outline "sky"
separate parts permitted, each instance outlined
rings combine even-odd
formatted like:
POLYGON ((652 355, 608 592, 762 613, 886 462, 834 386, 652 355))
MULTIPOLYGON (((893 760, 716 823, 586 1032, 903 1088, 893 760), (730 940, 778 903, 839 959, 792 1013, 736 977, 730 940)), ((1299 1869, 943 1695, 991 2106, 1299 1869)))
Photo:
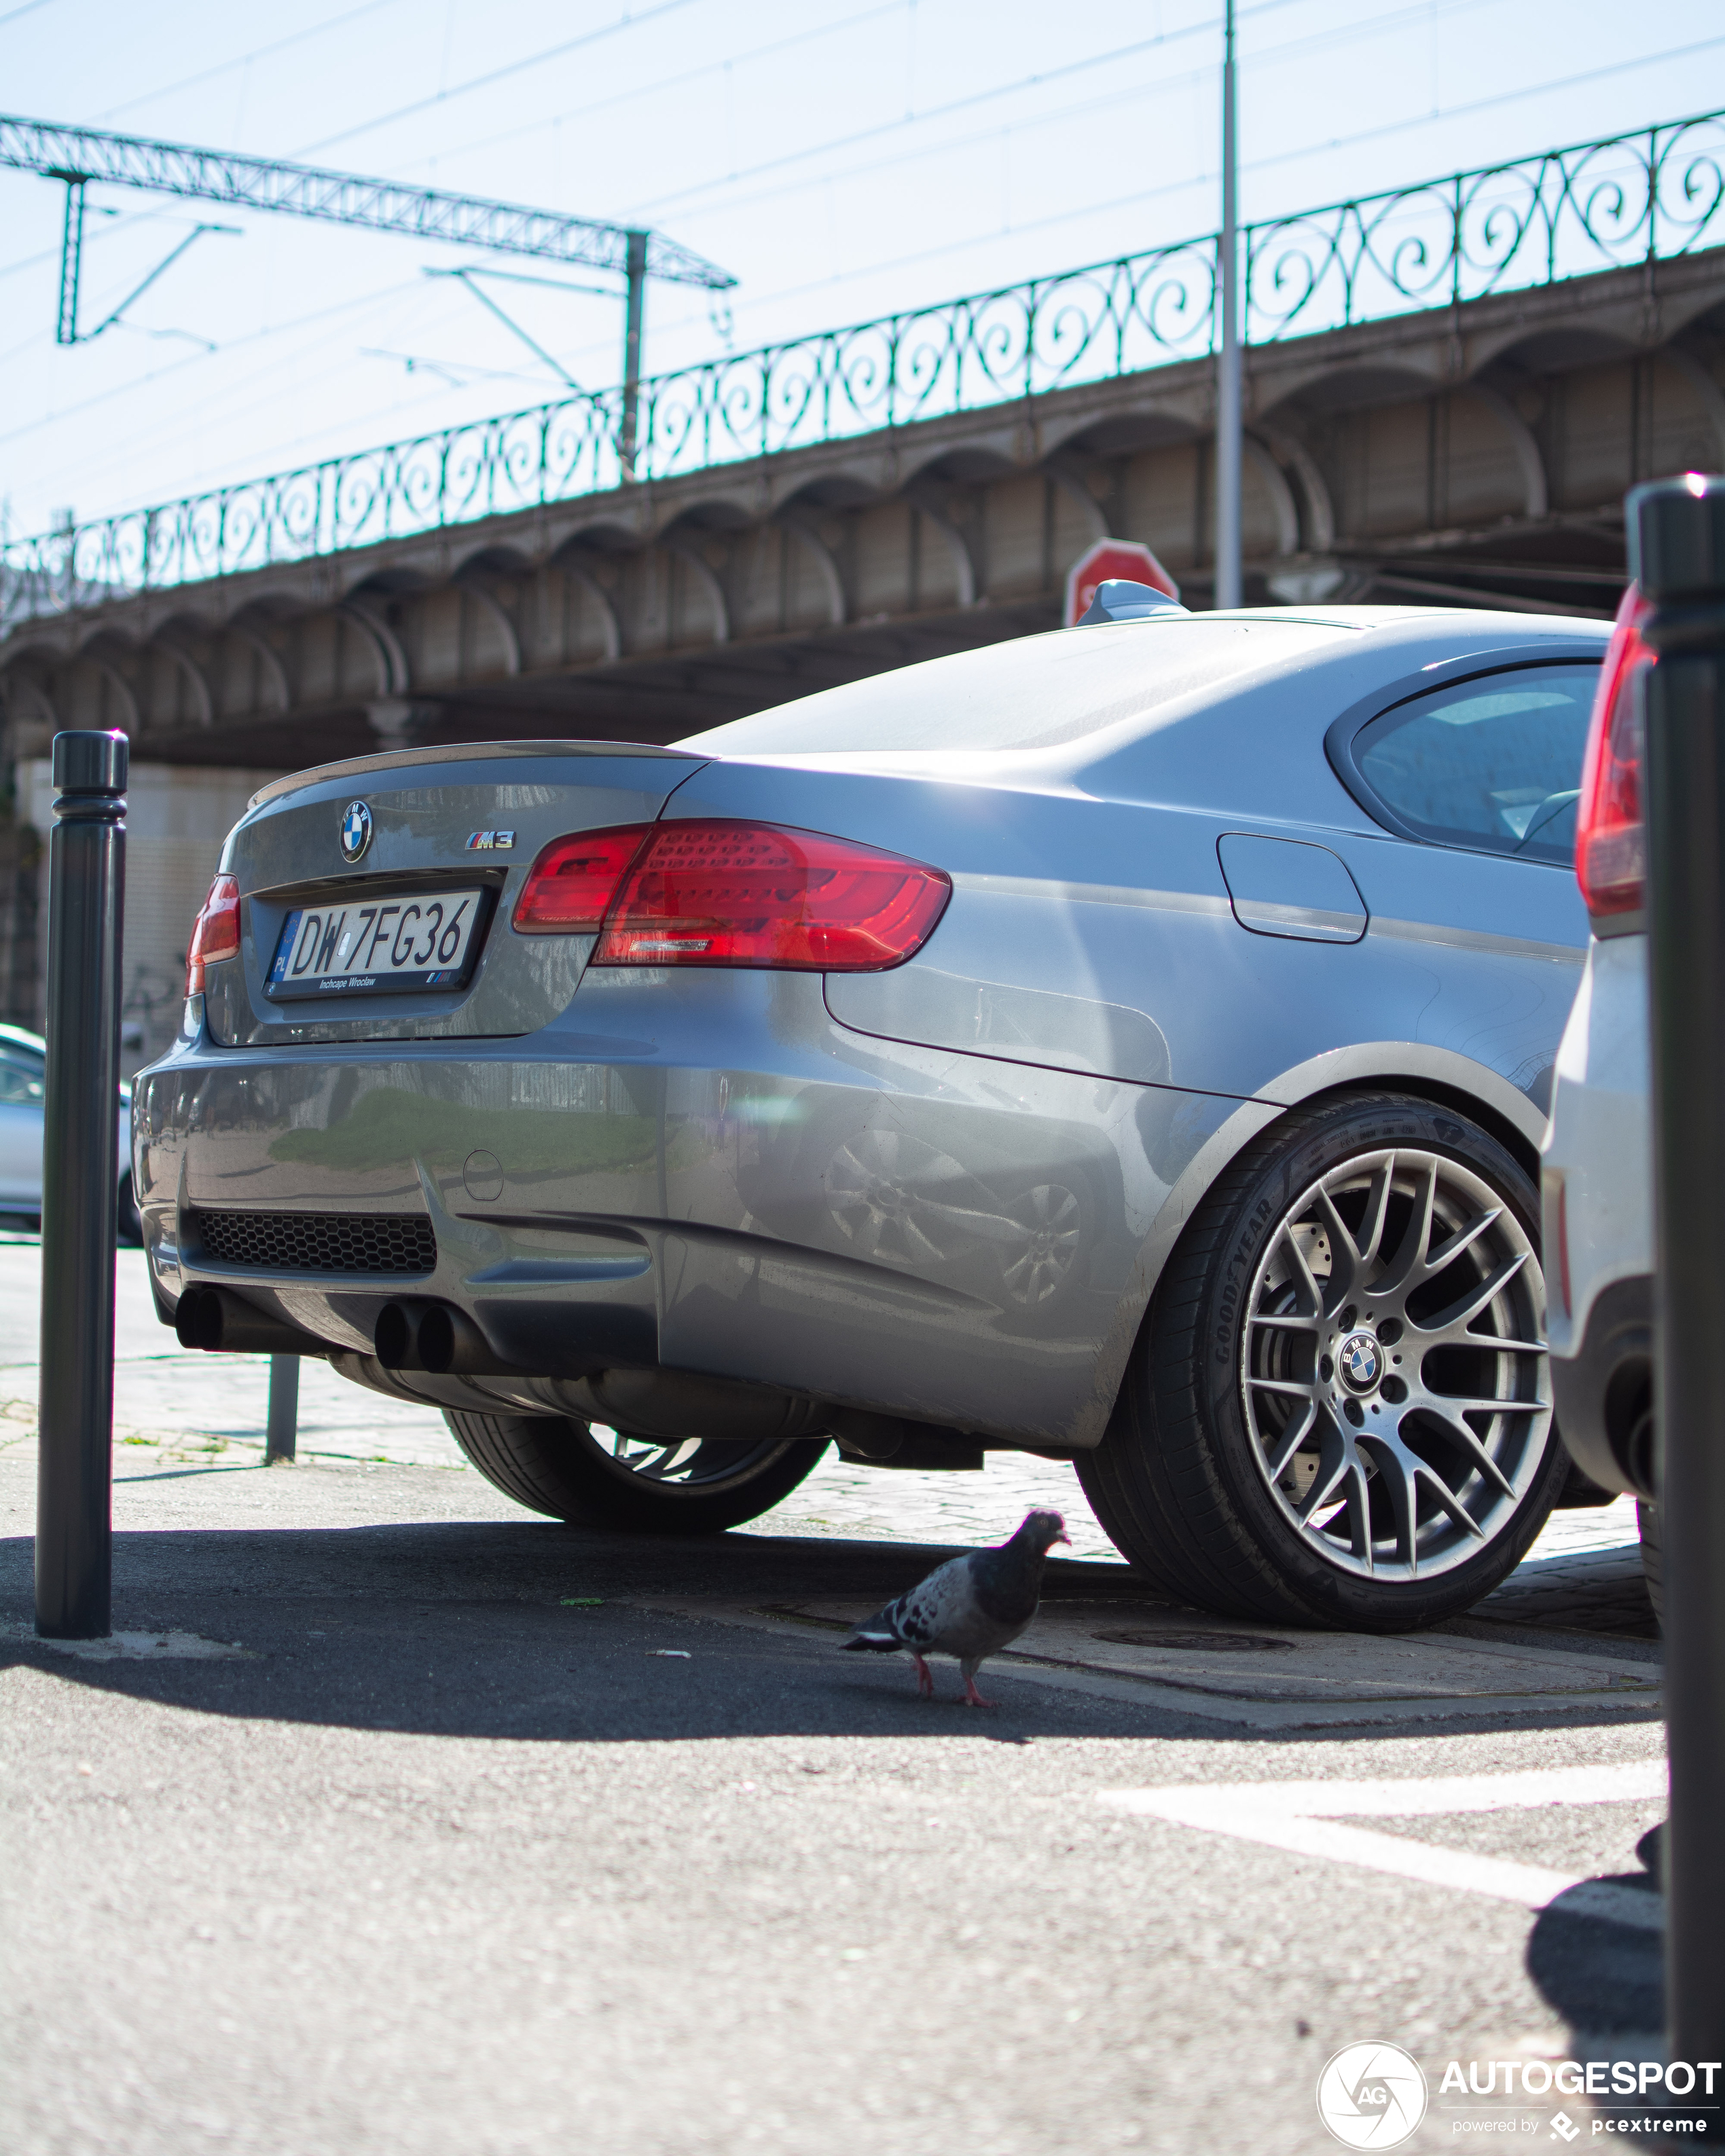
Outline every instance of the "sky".
MULTIPOLYGON (((286 0, 259 11, 208 0, 0 0, 0 112, 368 173, 662 230, 739 280, 723 300, 680 285, 649 286, 644 365, 650 373, 1210 232, 1219 219, 1220 0, 1139 0, 1077 13, 1022 0, 286 0)), ((234 228, 201 234, 114 326, 70 348, 54 343, 64 189, 34 173, 0 168, 0 521, 13 538, 300 465, 619 380, 623 310, 613 294, 497 283, 487 286, 551 358, 541 359, 446 270, 480 259, 445 245, 92 186, 89 192, 81 327, 100 324, 201 221, 234 228)), ((1599 0, 1238 0, 1242 217, 1265 218, 1725 106, 1725 18, 1715 0, 1671 0, 1649 16, 1599 0)), ((591 285, 593 275, 516 260, 499 266, 591 285)))

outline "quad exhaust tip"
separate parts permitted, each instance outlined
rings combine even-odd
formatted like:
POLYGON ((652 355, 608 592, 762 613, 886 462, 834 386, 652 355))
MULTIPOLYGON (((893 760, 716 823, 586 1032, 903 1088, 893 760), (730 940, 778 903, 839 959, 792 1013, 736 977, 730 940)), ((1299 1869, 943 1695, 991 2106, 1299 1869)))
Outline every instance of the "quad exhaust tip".
POLYGON ((326 1342, 280 1318, 263 1311, 234 1291, 210 1286, 198 1286, 187 1288, 175 1307, 173 1322, 177 1338, 182 1348, 204 1352, 326 1356, 329 1351, 326 1342))
POLYGON ((499 1365, 485 1338, 465 1313, 439 1302, 405 1298, 386 1304, 375 1322, 373 1339, 376 1358, 385 1369, 444 1375, 498 1372, 499 1365))

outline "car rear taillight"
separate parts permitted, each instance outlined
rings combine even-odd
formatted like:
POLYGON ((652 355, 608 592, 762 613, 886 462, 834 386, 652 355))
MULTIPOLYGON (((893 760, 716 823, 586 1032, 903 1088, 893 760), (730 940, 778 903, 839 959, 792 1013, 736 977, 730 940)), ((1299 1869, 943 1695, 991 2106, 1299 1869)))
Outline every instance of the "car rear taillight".
POLYGON ((218 874, 213 880, 195 921, 187 954, 187 996, 200 993, 205 988, 205 968, 208 963, 234 957, 239 954, 240 940, 240 892, 236 877, 218 874))
POLYGON ((526 933, 597 933, 624 875, 653 826, 637 824, 564 836, 547 844, 535 859, 512 916, 515 929, 526 933))
POLYGON ((1644 728, 1636 683, 1652 656, 1640 632, 1651 610, 1633 584, 1625 592, 1603 664, 1584 755, 1578 813, 1575 867, 1584 900, 1595 921, 1640 911, 1644 905, 1645 850, 1641 795, 1644 728))
POLYGON ((516 928, 529 933, 600 932, 593 963, 603 966, 705 966, 823 971, 879 970, 902 963, 927 941, 950 897, 951 880, 943 872, 886 852, 824 834, 747 822, 715 819, 623 827, 561 838, 542 850, 529 874, 513 916, 516 928))
POLYGON ((877 971, 911 957, 931 933, 951 896, 951 881, 944 872, 881 850, 822 834, 740 821, 692 820, 658 824, 629 871, 602 931, 593 963, 601 966, 701 966, 825 971, 877 971))

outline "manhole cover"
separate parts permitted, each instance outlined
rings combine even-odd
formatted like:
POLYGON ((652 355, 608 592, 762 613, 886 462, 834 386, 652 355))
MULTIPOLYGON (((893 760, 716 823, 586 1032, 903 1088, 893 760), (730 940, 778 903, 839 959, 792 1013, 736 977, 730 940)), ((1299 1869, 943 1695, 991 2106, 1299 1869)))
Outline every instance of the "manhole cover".
POLYGON ((1147 1648, 1220 1653, 1292 1651, 1292 1642, 1260 1635, 1165 1632, 1148 1630, 1106 1630, 1092 1635, 1098 1641, 1147 1648))

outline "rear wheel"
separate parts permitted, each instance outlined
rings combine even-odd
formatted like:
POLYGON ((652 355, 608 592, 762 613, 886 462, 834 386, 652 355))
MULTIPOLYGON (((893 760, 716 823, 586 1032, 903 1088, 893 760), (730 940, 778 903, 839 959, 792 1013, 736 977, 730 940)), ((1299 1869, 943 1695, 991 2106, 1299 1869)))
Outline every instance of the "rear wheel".
POLYGON ((1658 1504, 1638 1500, 1636 1510, 1644 1573, 1655 1617, 1662 1632, 1663 1614, 1662 1512, 1658 1504))
POLYGON ((1568 1471, 1549 1408, 1536 1191, 1507 1149, 1466 1119, 1412 1098, 1355 1096, 1290 1113, 1237 1160, 1194 1214, 1163 1276, 1103 1446, 1079 1461, 1086 1493, 1122 1553, 1177 1598, 1218 1612, 1275 1621, 1390 1632, 1433 1623, 1471 1606, 1519 1562, 1549 1512, 1568 1471))
POLYGON ((775 1506, 810 1473, 825 1450, 824 1440, 753 1442, 635 1436, 568 1418, 486 1414, 449 1409, 444 1417, 466 1457, 496 1488, 527 1507, 572 1524, 635 1532, 698 1534, 720 1532, 758 1517, 775 1506))

